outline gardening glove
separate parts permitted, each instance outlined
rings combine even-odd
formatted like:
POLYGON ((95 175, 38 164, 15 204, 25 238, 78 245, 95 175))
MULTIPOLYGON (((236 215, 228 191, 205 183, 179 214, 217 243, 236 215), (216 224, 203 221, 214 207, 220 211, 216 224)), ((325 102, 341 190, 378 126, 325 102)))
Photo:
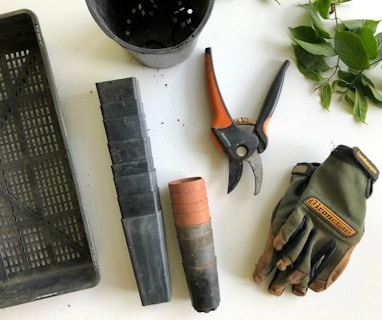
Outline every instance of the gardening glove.
MULTIPOLYGON (((272 214, 271 225, 265 247, 264 251, 260 257, 253 273, 253 278, 255 282, 259 284, 264 281, 267 276, 272 272, 276 265, 277 261, 280 260, 282 252, 274 250, 273 245, 274 237, 287 220, 289 216, 295 208, 309 182, 311 176, 319 165, 318 163, 299 163, 292 169, 290 184, 286 192, 276 206, 272 214)), ((287 246, 285 246, 283 251, 288 250, 287 246)), ((294 241, 290 241, 291 244, 294 241)))
POLYGON ((317 292, 327 289, 340 275, 344 270, 348 263, 352 252, 361 239, 364 231, 364 224, 366 209, 366 200, 371 195, 373 183, 377 180, 379 172, 370 160, 357 148, 351 148, 344 146, 339 146, 334 150, 323 164, 316 170, 295 209, 277 233, 273 241, 273 247, 276 251, 283 253, 276 263, 276 267, 282 272, 276 272, 270 287, 271 291, 281 294, 286 283, 292 284, 294 293, 301 296, 306 294, 308 287, 317 292))

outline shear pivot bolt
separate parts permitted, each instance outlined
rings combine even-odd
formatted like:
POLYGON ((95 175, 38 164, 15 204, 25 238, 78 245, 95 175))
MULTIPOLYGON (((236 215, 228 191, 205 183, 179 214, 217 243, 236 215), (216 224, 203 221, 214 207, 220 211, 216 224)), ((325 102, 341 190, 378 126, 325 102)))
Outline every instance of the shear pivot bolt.
POLYGON ((242 158, 246 156, 248 153, 248 151, 246 147, 244 146, 241 146, 237 147, 236 151, 236 155, 242 158))

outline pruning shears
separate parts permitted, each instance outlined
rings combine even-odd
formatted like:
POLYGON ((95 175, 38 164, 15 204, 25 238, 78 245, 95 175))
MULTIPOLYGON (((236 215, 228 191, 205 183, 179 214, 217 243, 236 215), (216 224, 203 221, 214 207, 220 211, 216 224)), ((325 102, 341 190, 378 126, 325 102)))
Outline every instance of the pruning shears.
POLYGON ((267 126, 277 104, 281 91, 286 71, 290 63, 288 59, 285 61, 278 72, 269 89, 258 117, 256 121, 244 117, 233 120, 226 107, 219 89, 215 75, 212 58, 211 48, 206 48, 205 53, 205 67, 208 93, 210 100, 210 106, 212 113, 211 133, 215 146, 221 150, 224 151, 229 160, 229 170, 228 193, 230 193, 237 185, 242 175, 244 161, 249 163, 255 178, 255 195, 260 192, 263 178, 263 169, 260 154, 265 151, 268 144, 267 126), (253 126, 252 133, 239 127, 245 125, 253 126))

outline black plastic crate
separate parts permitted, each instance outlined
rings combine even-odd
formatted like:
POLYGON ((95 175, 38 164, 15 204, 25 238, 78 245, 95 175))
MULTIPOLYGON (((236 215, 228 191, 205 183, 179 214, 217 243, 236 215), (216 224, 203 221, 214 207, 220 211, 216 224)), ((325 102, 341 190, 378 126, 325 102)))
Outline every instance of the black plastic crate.
POLYGON ((37 18, 31 11, 21 10, 0 16, 0 307, 4 307, 95 286, 99 278, 95 255, 87 225, 69 150, 46 50, 37 18))

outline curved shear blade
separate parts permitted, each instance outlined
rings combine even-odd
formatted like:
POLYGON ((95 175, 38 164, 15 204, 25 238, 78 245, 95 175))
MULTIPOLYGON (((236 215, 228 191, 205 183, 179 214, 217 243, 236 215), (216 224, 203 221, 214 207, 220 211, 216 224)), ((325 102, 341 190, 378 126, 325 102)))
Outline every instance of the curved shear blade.
POLYGON ((243 162, 239 161, 241 162, 235 161, 230 159, 229 164, 229 176, 228 189, 227 193, 230 193, 237 185, 241 177, 243 169, 243 162))
POLYGON ((255 188, 254 195, 256 195, 260 192, 263 178, 263 170, 261 158, 257 150, 252 156, 245 160, 246 161, 248 162, 254 174, 255 182, 255 188))

